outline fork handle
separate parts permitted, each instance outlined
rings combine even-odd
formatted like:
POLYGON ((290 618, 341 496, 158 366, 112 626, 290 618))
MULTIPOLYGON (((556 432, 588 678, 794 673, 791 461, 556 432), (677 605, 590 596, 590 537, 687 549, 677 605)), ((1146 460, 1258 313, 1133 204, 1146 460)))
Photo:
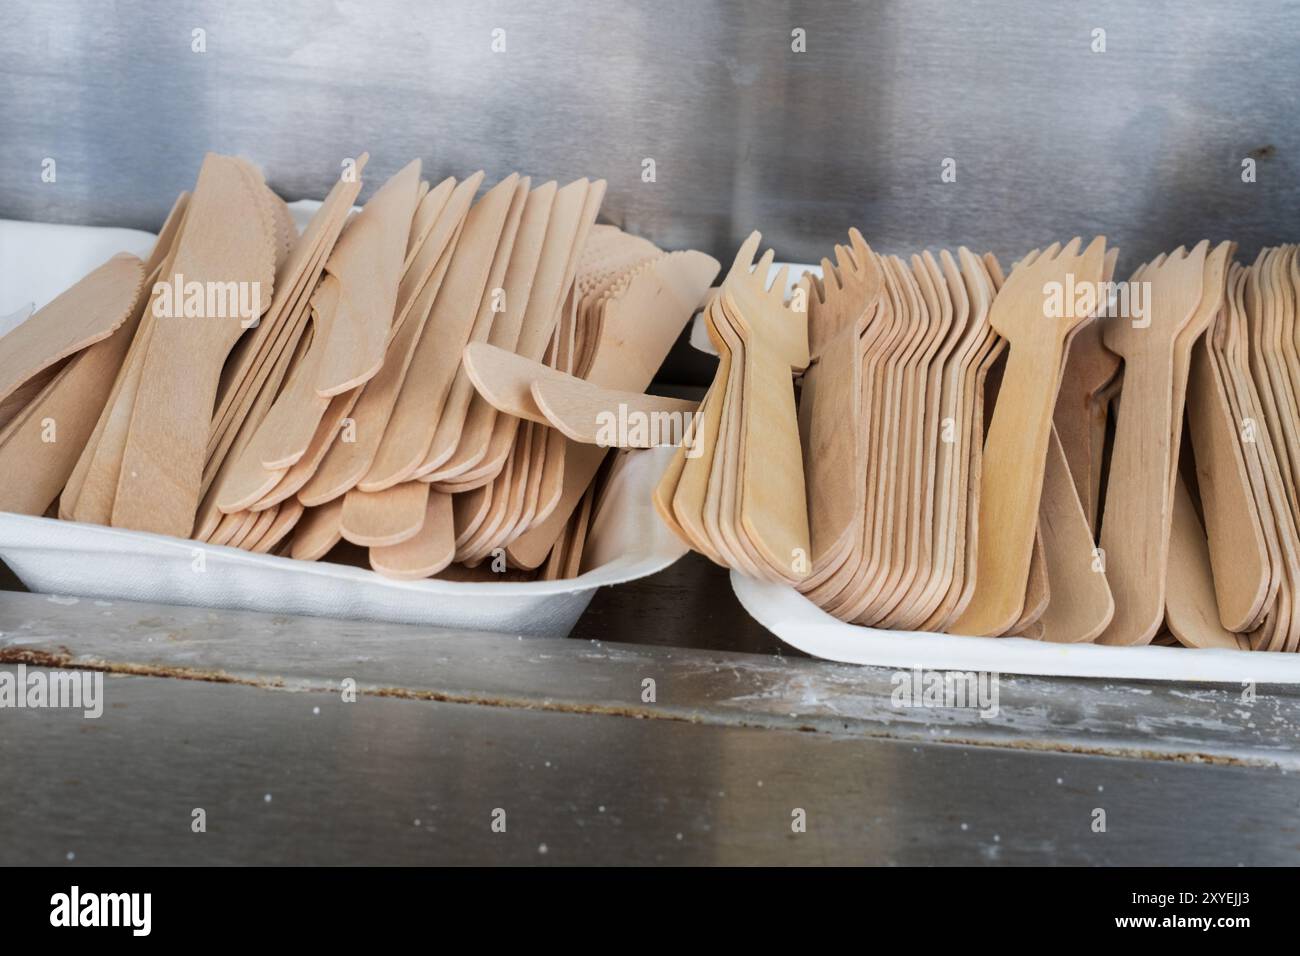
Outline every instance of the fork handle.
POLYGON ((1172 389, 1173 379, 1172 354, 1161 352, 1125 362, 1123 399, 1120 403, 1107 490, 1102 542, 1107 575, 1117 607, 1111 623, 1098 640, 1103 644, 1132 645, 1149 643, 1164 619, 1167 557, 1171 525, 1172 389))
POLYGON ((855 530, 854 521, 866 488, 858 471, 858 430, 861 366, 856 330, 851 325, 829 340, 829 346, 818 363, 811 365, 805 373, 801 412, 807 409, 807 428, 802 437, 813 573, 822 571, 830 557, 839 553, 847 534, 855 530))
POLYGON ((1023 608, 1036 530, 1053 410, 1059 383, 1062 343, 1057 342, 1054 349, 1049 345, 1037 347, 1012 343, 984 448, 981 467, 975 592, 965 612, 949 629, 956 633, 993 636, 1003 634, 1015 624, 1023 608))

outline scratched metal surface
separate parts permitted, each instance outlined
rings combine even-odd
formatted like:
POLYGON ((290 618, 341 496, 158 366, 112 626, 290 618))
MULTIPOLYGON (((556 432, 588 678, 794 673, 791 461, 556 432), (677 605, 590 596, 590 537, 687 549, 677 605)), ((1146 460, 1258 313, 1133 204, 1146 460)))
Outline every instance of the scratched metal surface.
POLYGON ((264 166, 272 185, 288 198, 322 196, 344 157, 372 151, 371 187, 415 155, 424 158, 429 176, 519 169, 539 177, 602 176, 609 180, 605 217, 669 247, 696 246, 726 259, 747 231, 760 227, 783 260, 816 261, 851 224, 886 252, 964 243, 1010 258, 1053 238, 1103 232, 1124 250, 1123 267, 1201 237, 1238 239, 1247 258, 1263 243, 1293 241, 1300 204, 1300 130, 1294 108, 1300 5, 1267 0, 1062 4, 1023 0, 959 3, 930 0, 599 3, 570 0, 478 0, 459 2, 290 0, 102 3, 1 2, 0 216, 156 228, 209 149, 247 154, 264 166), (1242 159, 1257 159, 1257 182, 1241 182, 1242 159), (957 160, 956 183, 939 181, 944 158, 957 160), (57 160, 57 183, 40 181, 45 157, 57 160), (206 29, 206 53, 190 50, 194 28, 206 29), (506 52, 492 53, 492 30, 505 29, 506 52), (656 161, 656 183, 642 182, 643 159, 656 161), (806 31, 806 53, 791 51, 795 28, 806 31), (1106 30, 1106 52, 1090 49, 1097 28, 1106 30))
POLYGON ((0 670, 47 667, 106 671, 104 715, 93 721, 69 711, 0 709, 0 766, 17 769, 0 789, 0 863, 487 863, 924 863, 1300 864, 1292 811, 1300 794, 1300 693, 1261 686, 1249 703, 1239 689, 1002 677, 995 712, 894 707, 891 672, 771 655, 575 638, 558 640, 2 592, 0 596, 0 670), (188 829, 195 806, 208 812, 208 833, 188 829), (507 834, 490 831, 492 810, 507 810, 507 834), (789 829, 796 807, 807 812, 807 833, 789 829), (342 700, 343 679, 356 681, 356 702, 342 700), (1096 810, 1106 811, 1106 833, 1091 829, 1096 810))
POLYGON ((69 865, 182 863, 401 864, 1296 864, 1300 851, 1293 825, 1300 779, 1275 771, 900 742, 702 723, 655 721, 366 696, 346 704, 333 692, 283 693, 242 686, 138 677, 109 677, 106 715, 92 722, 68 711, 13 711, 0 714, 0 760, 9 771, 0 794, 0 863, 69 865), (191 832, 194 809, 205 811, 206 833, 191 832), (496 810, 505 811, 505 833, 490 828, 496 810), (1093 832, 1098 809, 1105 812, 1105 832, 1093 832), (799 809, 807 830, 791 829, 799 809))
POLYGON ((900 708, 893 704, 894 672, 801 658, 588 639, 542 639, 405 626, 0 592, 0 664, 31 663, 186 676, 298 691, 332 691, 350 677, 360 690, 492 706, 792 730, 837 736, 880 736, 915 742, 966 742, 999 747, 1047 749, 1187 761, 1213 761, 1300 770, 1300 690, 1259 685, 1250 701, 1239 687, 1184 687, 1163 683, 1000 677, 997 713, 985 715, 971 709, 900 708), (643 681, 655 680, 655 701, 643 700, 643 681))

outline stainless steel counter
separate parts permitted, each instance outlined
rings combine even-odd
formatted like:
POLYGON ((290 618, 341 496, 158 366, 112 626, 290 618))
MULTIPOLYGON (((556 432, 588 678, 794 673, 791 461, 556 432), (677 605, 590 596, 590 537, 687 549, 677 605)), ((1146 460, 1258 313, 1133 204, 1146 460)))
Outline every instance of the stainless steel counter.
MULTIPOLYGON (((19 665, 104 671, 109 705, 97 721, 62 710, 0 710, 0 862, 447 862, 1296 863, 1300 695, 1262 685, 1249 703, 1238 688, 1003 677, 998 715, 893 708, 891 672, 824 664, 790 653, 739 609, 720 571, 694 555, 658 576, 600 593, 567 641, 0 593, 0 670, 19 665), (190 831, 195 808, 206 810, 207 833, 190 831), (358 700, 344 704, 338 688, 351 677, 358 700), (490 828, 496 808, 506 811, 506 833, 490 828)), ((415 155, 429 176, 520 170, 540 178, 607 177, 604 218, 671 248, 702 247, 728 262, 743 235, 758 227, 782 259, 816 261, 853 225, 884 253, 965 243, 1010 259, 1047 240, 1102 232, 1123 249, 1120 273, 1153 254, 1204 237, 1237 239, 1247 260, 1261 245, 1297 239, 1299 127, 1292 121, 1299 5, 1253 0, 1059 5, 1032 0, 821 2, 377 2, 215 0, 97 4, 54 0, 2 6, 0 217, 156 228, 209 149, 248 155, 285 198, 322 197, 344 157, 371 150, 371 188, 415 155)), ((679 343, 660 382, 707 383, 713 363, 679 343)))
MULTIPOLYGON (((891 705, 892 673, 762 653, 610 642, 583 637, 550 640, 410 627, 49 597, 0 592, 0 667, 89 668, 106 672, 104 714, 96 720, 68 710, 0 710, 0 764, 12 770, 0 792, 0 863, 313 862, 471 863, 1297 863, 1294 808, 1300 796, 1300 693, 1260 686, 1254 703, 1243 703, 1240 689, 1002 677, 998 716, 985 719, 973 711, 900 709, 891 705), (190 831, 195 808, 206 811, 207 832, 190 831), (357 685, 355 703, 340 693, 348 677, 357 685), (497 810, 505 810, 506 832, 491 829, 497 810), (655 681, 655 701, 642 699, 645 679, 655 681), (1094 832, 1098 809, 1105 812, 1106 832, 1094 832), (791 829, 800 809, 807 829, 791 829)), ((628 602, 677 589, 689 562, 656 579, 605 592, 628 602)), ((594 606, 579 631, 590 636, 590 618, 619 612, 594 606)))

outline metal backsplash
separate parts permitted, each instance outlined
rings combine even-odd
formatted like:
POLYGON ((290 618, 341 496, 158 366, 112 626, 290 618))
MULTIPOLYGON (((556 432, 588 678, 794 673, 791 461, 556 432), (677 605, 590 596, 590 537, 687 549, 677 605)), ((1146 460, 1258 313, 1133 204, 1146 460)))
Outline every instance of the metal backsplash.
POLYGON ((606 177, 604 218, 671 248, 696 246, 727 260, 746 232, 758 227, 782 259, 816 261, 854 224, 883 252, 965 244, 1012 258, 1033 246, 1075 234, 1104 233, 1123 250, 1121 271, 1163 249, 1203 238, 1236 238, 1248 258, 1263 244, 1300 239, 1296 87, 1300 74, 1300 5, 1272 0, 1070 4, 1040 0, 893 0, 889 2, 578 2, 574 0, 421 3, 416 0, 234 0, 0 3, 0 217, 157 228, 177 192, 192 184, 204 150, 245 154, 263 166, 273 187, 287 198, 322 196, 344 157, 370 150, 368 189, 416 155, 432 178, 487 168, 490 181, 515 169, 543 178, 606 177), (56 161, 56 182, 41 181, 46 158, 56 161), (1242 182, 1245 159, 1256 161, 1255 183, 1242 182), (193 30, 203 29, 207 52, 193 52, 193 30), (955 182, 941 181, 945 160, 955 160, 955 182), (646 159, 654 159, 655 182, 642 181, 646 159), (504 30, 505 51, 493 52, 494 30, 504 30))

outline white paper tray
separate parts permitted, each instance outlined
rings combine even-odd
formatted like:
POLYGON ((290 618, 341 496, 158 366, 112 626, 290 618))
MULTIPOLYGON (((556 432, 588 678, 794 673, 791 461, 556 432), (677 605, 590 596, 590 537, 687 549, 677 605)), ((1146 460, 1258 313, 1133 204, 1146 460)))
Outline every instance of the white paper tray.
POLYGON ((1292 654, 1175 647, 1113 647, 1090 644, 1055 644, 1020 638, 990 638, 878 629, 848 624, 829 615, 790 586, 758 581, 732 571, 731 582, 735 595, 752 617, 784 642, 815 657, 839 662, 905 669, 917 668, 1068 677, 1095 677, 1231 683, 1300 683, 1300 654, 1292 654))
MULTIPOLYGON (((730 579, 738 599, 751 616, 785 643, 816 657, 837 662, 908 669, 970 670, 1046 676, 1118 678, 1213 682, 1300 683, 1300 654, 1290 654, 1173 647, 1119 647, 1053 644, 1020 638, 989 638, 878 629, 847 624, 828 614, 790 587, 754 580, 733 570, 730 579)), ((690 342, 697 350, 716 355, 699 314, 692 323, 690 342)), ((819 267, 791 263, 786 295, 803 272, 822 273, 819 267)), ((774 263, 769 273, 769 281, 783 264, 774 263)))
MULTIPOLYGON (((587 539, 586 574, 565 581, 479 583, 389 580, 369 570, 321 562, 305 562, 151 534, 0 512, 0 557, 32 591, 54 594, 468 628, 541 636, 566 636, 599 587, 648 576, 675 562, 687 550, 654 514, 651 492, 675 450, 662 448, 631 453, 612 477, 587 539), (200 548, 204 571, 194 570, 200 548)), ((153 235, 127 230, 0 221, 0 313, 34 302, 38 308, 119 250, 147 256, 153 235)), ((318 204, 293 204, 298 218, 318 204)))
POLYGON ((687 550, 657 518, 649 501, 673 448, 633 452, 609 483, 603 505, 590 531, 587 551, 593 569, 570 581, 494 582, 395 581, 365 569, 329 563, 301 561, 159 535, 38 517, 0 513, 0 557, 30 590, 51 594, 443 626, 542 636, 566 637, 598 588, 650 575, 675 562, 687 550))

